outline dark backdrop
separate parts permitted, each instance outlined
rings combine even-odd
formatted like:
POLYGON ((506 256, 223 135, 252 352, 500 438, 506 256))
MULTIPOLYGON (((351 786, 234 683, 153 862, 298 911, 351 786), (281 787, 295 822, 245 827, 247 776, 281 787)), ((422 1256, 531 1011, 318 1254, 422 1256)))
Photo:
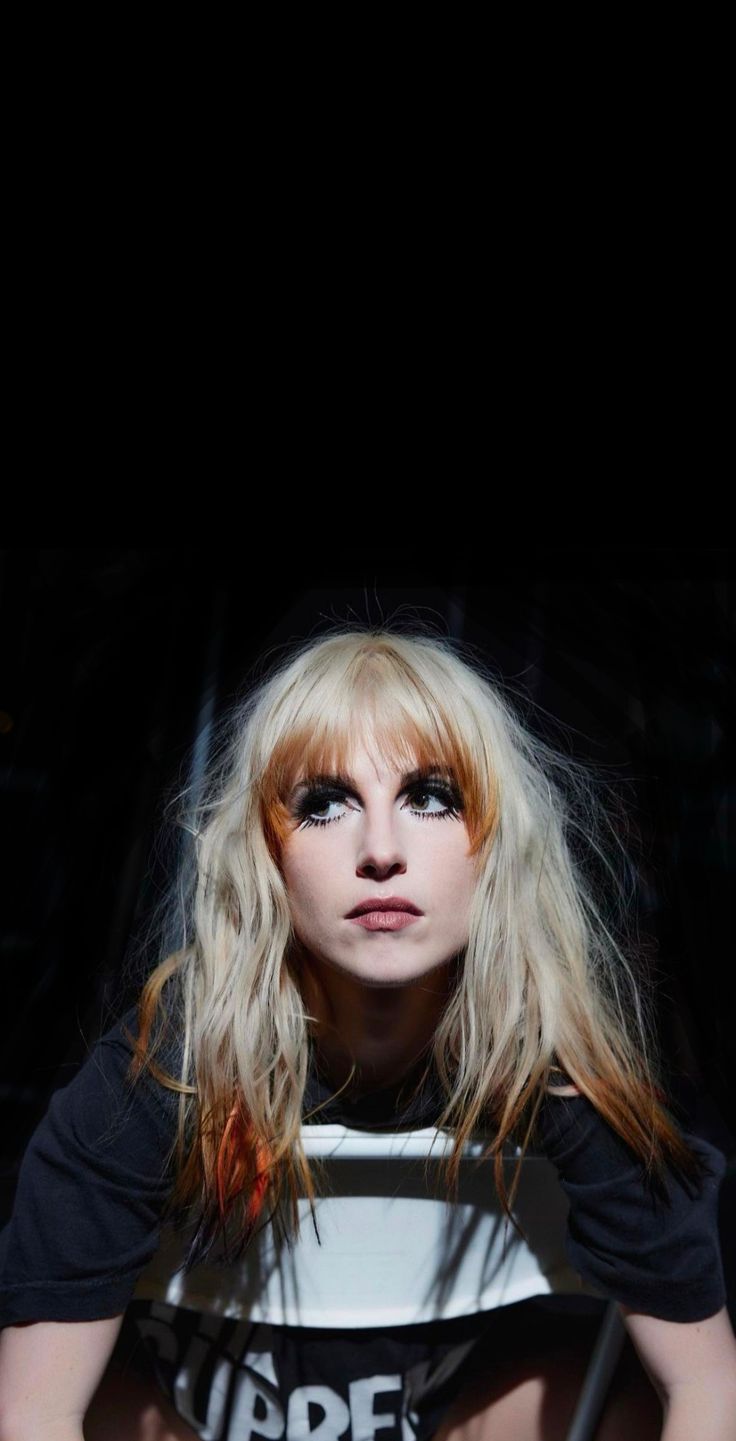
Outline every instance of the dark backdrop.
MULTIPOLYGON (((264 546, 255 575, 253 550, 181 548, 14 549, 2 553, 2 675, 0 683, 0 764, 3 782, 2 1045, 2 1222, 10 1208, 20 1156, 55 1087, 70 1080, 119 996, 121 967, 130 936, 160 887, 165 861, 155 848, 163 795, 198 735, 205 748, 209 722, 263 651, 319 632, 326 622, 421 617, 481 648, 558 743, 605 768, 629 814, 638 860, 636 904, 659 979, 658 1020, 677 1092, 688 1113, 728 1153, 732 1166, 722 1191, 732 1186, 736 1123, 733 1081, 733 845, 734 621, 731 551, 713 548, 549 546, 520 554, 487 538, 480 556, 448 563, 445 536, 384 544, 384 554, 356 560, 350 537, 338 547, 312 540, 306 549, 264 546)), ((732 1269, 731 1235, 723 1235, 732 1269)))

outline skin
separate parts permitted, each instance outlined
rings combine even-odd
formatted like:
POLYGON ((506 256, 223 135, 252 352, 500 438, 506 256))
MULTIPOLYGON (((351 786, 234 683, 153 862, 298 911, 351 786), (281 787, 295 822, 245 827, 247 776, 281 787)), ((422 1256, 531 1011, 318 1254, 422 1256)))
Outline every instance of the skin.
POLYGON ((353 1059, 359 1067, 359 1079, 350 1090, 353 1096, 393 1082, 410 1072, 433 1033, 448 998, 453 959, 467 946, 470 910, 477 878, 475 858, 469 855, 469 838, 462 811, 447 815, 447 800, 422 784, 413 789, 402 784, 402 770, 384 767, 376 752, 360 742, 348 768, 356 792, 327 802, 316 798, 311 815, 329 822, 323 826, 305 824, 294 809, 305 788, 297 783, 288 796, 292 824, 281 857, 304 989, 323 1063, 338 1086, 348 1078, 353 1059), (399 895, 413 902, 424 914, 406 929, 369 931, 344 917, 359 901, 378 895, 399 895))

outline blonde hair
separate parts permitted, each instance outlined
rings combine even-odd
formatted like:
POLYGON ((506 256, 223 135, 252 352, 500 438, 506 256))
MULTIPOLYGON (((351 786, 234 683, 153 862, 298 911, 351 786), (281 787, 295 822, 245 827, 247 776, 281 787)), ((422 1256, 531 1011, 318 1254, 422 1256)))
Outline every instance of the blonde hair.
POLYGON ((475 1133, 491 1134, 483 1158, 494 1157, 494 1183, 509 1220, 521 1165, 554 1069, 561 1068, 661 1184, 668 1162, 697 1179, 702 1165, 666 1108, 649 976, 635 950, 615 934, 627 911, 613 858, 622 845, 599 797, 600 777, 531 730, 510 692, 476 649, 415 621, 408 627, 337 624, 280 657, 229 706, 218 724, 212 756, 200 794, 177 788, 177 819, 187 842, 162 910, 161 957, 140 991, 131 1082, 147 1067, 161 1084, 179 1093, 175 1178, 167 1210, 179 1217, 196 1211, 198 1222, 184 1265, 187 1270, 210 1253, 215 1239, 233 1227, 241 1250, 265 1216, 285 1231, 285 1207, 298 1234, 299 1184, 313 1211, 321 1163, 307 1160, 300 1135, 312 1044, 310 1021, 294 964, 295 939, 278 855, 289 825, 285 796, 296 777, 345 769, 358 734, 368 734, 389 766, 440 764, 451 769, 463 799, 464 818, 478 874, 467 943, 429 1049, 444 1103, 436 1125, 455 1134, 443 1165, 443 1185, 456 1196, 462 1147, 475 1133), (179 1043, 179 1076, 158 1065, 154 1056, 168 1031, 179 1043), (522 1142, 510 1195, 504 1183, 504 1151, 512 1136, 522 1142))

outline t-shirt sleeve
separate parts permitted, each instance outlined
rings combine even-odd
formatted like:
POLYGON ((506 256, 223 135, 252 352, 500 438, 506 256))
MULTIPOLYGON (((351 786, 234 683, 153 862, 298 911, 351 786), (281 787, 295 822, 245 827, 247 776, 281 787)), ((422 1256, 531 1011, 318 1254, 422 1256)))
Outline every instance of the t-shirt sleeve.
POLYGON ((681 1137, 707 1162, 706 1178, 694 1182, 667 1166, 666 1198, 650 1184, 643 1164, 585 1096, 545 1096, 538 1118, 540 1149, 556 1167, 560 1183, 570 1202, 564 1248, 572 1267, 601 1294, 654 1317, 683 1322, 701 1320, 716 1313, 727 1303, 718 1221, 718 1198, 727 1163, 724 1153, 702 1137, 678 1127, 681 1137))
MULTIPOLYGON (((163 1209, 174 1178, 169 1153, 176 1134, 178 1093, 168 1090, 145 1069, 133 1088, 124 1079, 134 1050, 122 1031, 124 1025, 137 1037, 137 1013, 134 1005, 96 1042, 71 1081, 53 1092, 46 1112, 30 1138, 22 1158, 11 1217, 0 1233, 0 1326, 34 1320, 98 1319, 122 1313, 132 1295, 139 1275, 157 1247, 163 1209)), ((178 1078, 174 1046, 161 1043, 154 1057, 159 1066, 178 1078)))

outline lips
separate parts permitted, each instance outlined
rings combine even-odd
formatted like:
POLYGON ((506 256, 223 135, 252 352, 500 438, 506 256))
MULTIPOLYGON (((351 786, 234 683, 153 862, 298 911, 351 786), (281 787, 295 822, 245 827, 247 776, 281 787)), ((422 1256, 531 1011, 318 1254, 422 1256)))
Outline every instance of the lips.
POLYGON ((406 898, 396 896, 382 897, 369 898, 362 901, 346 914, 348 919, 372 912, 383 912, 398 911, 405 912, 415 915, 423 915, 422 911, 406 898))

